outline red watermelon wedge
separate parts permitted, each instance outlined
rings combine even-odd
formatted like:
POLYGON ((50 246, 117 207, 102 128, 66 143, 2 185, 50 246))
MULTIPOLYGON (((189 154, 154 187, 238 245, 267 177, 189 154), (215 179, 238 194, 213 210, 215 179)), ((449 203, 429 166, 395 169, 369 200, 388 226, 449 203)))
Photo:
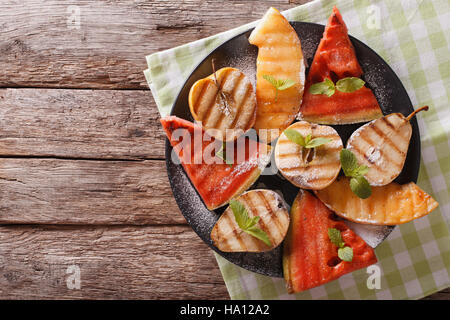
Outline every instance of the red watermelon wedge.
POLYGON ((200 125, 191 122, 174 116, 168 116, 160 120, 167 136, 183 167, 189 178, 206 205, 208 209, 213 210, 226 204, 234 197, 239 195, 248 189, 257 179, 264 168, 270 160, 270 146, 245 138, 239 138, 235 143, 235 148, 233 164, 226 164, 222 158, 215 159, 215 149, 213 143, 217 143, 215 139, 207 135, 200 125), (194 130, 200 139, 194 141, 195 138, 194 130), (214 160, 220 163, 210 163, 214 160), (243 141, 239 139, 246 139, 243 141))
POLYGON ((291 224, 283 247, 283 271, 289 293, 299 292, 321 285, 338 278, 347 273, 373 264, 377 262, 374 250, 342 222, 335 219, 334 213, 327 208, 319 199, 307 191, 301 190, 294 201, 291 210, 291 224), (351 262, 341 260, 338 256, 338 247, 329 240, 328 228, 340 229, 342 238, 346 246, 353 248, 353 258, 351 262))
POLYGON ((326 77, 335 83, 340 79, 348 77, 360 77, 363 73, 362 69, 358 62, 354 48, 348 36, 348 30, 338 9, 334 7, 333 12, 329 19, 322 38, 315 54, 306 80, 303 101, 300 110, 299 118, 312 122, 326 124, 347 124, 368 121, 381 117, 382 113, 377 101, 372 91, 368 88, 364 86, 360 89, 353 92, 347 93, 336 90, 334 94, 330 97, 324 94, 310 94, 309 89, 312 84, 318 83, 324 81, 326 77))

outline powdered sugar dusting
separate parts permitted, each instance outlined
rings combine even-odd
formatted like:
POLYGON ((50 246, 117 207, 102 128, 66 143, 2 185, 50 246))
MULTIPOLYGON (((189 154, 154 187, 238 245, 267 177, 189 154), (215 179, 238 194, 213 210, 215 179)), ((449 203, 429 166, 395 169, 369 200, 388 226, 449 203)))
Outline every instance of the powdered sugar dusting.
POLYGON ((394 227, 390 226, 382 226, 362 224, 344 220, 344 221, 348 226, 351 229, 364 240, 367 244, 373 248, 377 247, 383 240, 387 237, 394 227))

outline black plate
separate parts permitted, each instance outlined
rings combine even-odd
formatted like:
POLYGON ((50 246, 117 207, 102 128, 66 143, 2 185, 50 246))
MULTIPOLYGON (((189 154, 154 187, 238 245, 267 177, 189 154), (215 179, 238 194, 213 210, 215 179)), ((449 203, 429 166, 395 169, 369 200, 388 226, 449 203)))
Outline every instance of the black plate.
MULTIPOLYGON (((214 250, 231 262, 248 270, 269 276, 282 277, 282 245, 267 253, 224 253, 214 247, 210 238, 210 233, 215 223, 223 211, 224 207, 214 211, 209 211, 204 204, 181 166, 170 161, 172 148, 170 143, 166 140, 166 161, 169 180, 177 203, 182 213, 195 232, 214 250)), ((193 121, 188 104, 188 97, 189 91, 194 82, 211 74, 212 70, 211 59, 215 59, 216 69, 227 66, 240 69, 255 83, 257 48, 248 43, 249 30, 229 40, 217 48, 202 61, 193 71, 180 91, 172 108, 171 114, 187 120, 193 121)), ((376 53, 362 42, 350 36, 358 58, 364 72, 363 78, 374 93, 384 114, 399 112, 406 116, 412 112, 413 108, 407 93, 398 77, 383 59, 376 53)), ((420 163, 420 138, 417 122, 415 118, 411 120, 413 131, 404 169, 395 181, 400 183, 417 182, 420 163)), ((301 22, 291 22, 301 41, 305 60, 309 66, 324 31, 324 25, 301 22)), ((291 205, 299 189, 287 182, 279 175, 262 175, 251 188, 264 187, 281 192, 286 202, 291 205)), ((346 221, 350 227, 373 247, 381 243, 395 227, 361 225, 346 221)), ((349 137, 361 124, 334 126, 345 144, 349 137)))

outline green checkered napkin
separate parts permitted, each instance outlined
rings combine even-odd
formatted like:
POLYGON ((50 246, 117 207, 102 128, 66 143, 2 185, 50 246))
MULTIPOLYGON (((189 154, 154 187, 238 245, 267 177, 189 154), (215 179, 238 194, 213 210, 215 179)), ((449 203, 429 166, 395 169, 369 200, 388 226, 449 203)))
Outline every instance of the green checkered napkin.
MULTIPOLYGON (((314 22, 324 24, 331 12, 333 5, 337 5, 343 16, 350 34, 363 41, 383 57, 400 78, 415 106, 430 105, 430 110, 418 116, 422 147, 422 160, 418 185, 433 196, 440 203, 440 207, 425 217, 397 227, 391 234, 376 250, 381 272, 381 288, 369 290, 367 286, 368 275, 365 269, 359 270, 327 284, 295 295, 287 294, 283 279, 266 277, 243 269, 216 255, 219 266, 232 299, 414 299, 423 297, 450 286, 450 237, 447 224, 450 220, 450 102, 450 6, 448 0, 417 0, 385 1, 353 0, 332 1, 319 0, 282 12, 289 20, 314 22)), ((177 93, 192 70, 212 49, 233 36, 256 25, 252 23, 223 33, 172 49, 146 56, 149 68, 144 72, 160 112, 163 116, 168 114, 177 93)))

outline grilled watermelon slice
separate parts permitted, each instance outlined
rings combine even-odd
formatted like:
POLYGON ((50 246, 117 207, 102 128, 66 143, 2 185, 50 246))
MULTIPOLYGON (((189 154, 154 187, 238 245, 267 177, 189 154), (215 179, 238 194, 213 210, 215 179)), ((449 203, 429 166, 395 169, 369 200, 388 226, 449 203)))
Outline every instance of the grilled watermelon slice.
POLYGON ((312 94, 308 91, 311 85, 323 81, 327 78, 335 82, 340 79, 348 77, 362 77, 363 71, 358 62, 354 48, 348 36, 348 30, 338 9, 334 7, 333 12, 329 19, 322 38, 315 54, 306 80, 305 89, 303 100, 300 110, 299 118, 312 122, 326 124, 348 124, 369 121, 381 117, 382 113, 377 101, 372 91, 364 85, 361 89, 347 93, 336 90, 334 94, 329 97, 324 94, 312 94))
POLYGON ((271 151, 270 146, 245 138, 239 138, 244 140, 235 142, 236 150, 235 148, 233 164, 228 164, 221 158, 215 161, 208 160, 203 155, 212 155, 211 159, 215 157, 214 151, 215 147, 209 144, 217 143, 215 139, 207 135, 201 126, 175 116, 168 116, 160 120, 167 136, 183 167, 189 178, 206 205, 208 209, 212 210, 227 204, 231 198, 239 195, 248 189, 257 179, 262 171, 270 160, 270 155, 271 151), (194 142, 197 136, 201 138, 194 142))
POLYGON ((373 249, 341 221, 337 221, 333 212, 328 209, 319 199, 307 191, 301 190, 294 201, 291 210, 291 224, 283 247, 283 270, 288 292, 293 293, 316 287, 336 279, 345 274, 376 263, 377 259, 373 249), (340 229, 342 238, 346 246, 353 248, 353 258, 351 262, 340 260, 338 256, 338 247, 329 240, 328 228, 340 229))

